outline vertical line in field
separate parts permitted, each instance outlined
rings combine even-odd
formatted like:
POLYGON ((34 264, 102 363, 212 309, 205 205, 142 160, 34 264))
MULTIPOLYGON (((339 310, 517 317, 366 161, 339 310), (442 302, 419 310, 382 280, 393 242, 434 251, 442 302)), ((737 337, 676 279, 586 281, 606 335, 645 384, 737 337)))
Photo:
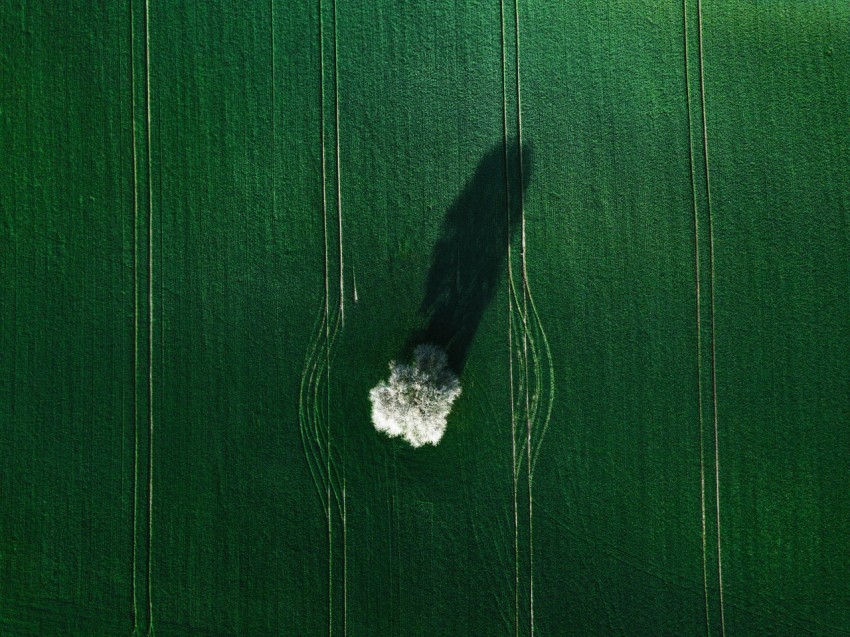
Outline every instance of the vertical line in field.
POLYGON ((306 461, 318 494, 326 526, 327 550, 327 634, 332 635, 336 627, 347 633, 347 492, 344 473, 337 465, 343 463, 345 442, 344 431, 341 445, 334 446, 331 413, 331 365, 336 339, 342 328, 342 305, 344 301, 344 265, 342 253, 342 223, 338 97, 338 80, 336 2, 328 6, 329 16, 325 16, 325 1, 319 0, 316 4, 318 14, 319 92, 319 133, 320 149, 323 299, 307 350, 299 391, 299 425, 306 461), (335 227, 329 218, 328 173, 328 126, 334 123, 333 143, 335 151, 337 221, 335 227), (339 299, 333 297, 331 280, 336 269, 331 267, 333 245, 336 240, 339 262, 339 299), (333 121, 327 113, 332 104, 327 98, 331 89, 325 86, 332 65, 333 71, 333 121), (334 40, 327 48, 334 61, 326 60, 326 37, 334 40), (334 606, 342 603, 342 615, 334 612, 334 606), (341 534, 334 531, 336 525, 341 525, 341 534), (334 583, 342 578, 342 589, 334 583), (338 233, 335 241, 331 235, 335 229, 338 233), (325 26, 329 19, 333 24, 325 26))
POLYGON ((136 123, 135 108, 136 104, 135 75, 135 23, 133 2, 130 0, 130 59, 131 81, 132 149, 133 185, 133 304, 134 308, 133 347, 133 497, 132 523, 133 527, 132 580, 133 614, 134 635, 138 633, 138 589, 137 585, 138 535, 137 525, 139 469, 139 440, 138 425, 139 417, 137 380, 138 376, 139 348, 139 314, 138 281, 138 160, 136 137, 136 123))
POLYGON ((325 133, 325 114, 324 77, 323 6, 323 1, 319 0, 318 7, 320 78, 320 123, 321 167, 322 195, 322 206, 324 253, 324 305, 325 323, 324 327, 326 343, 329 339, 329 303, 328 238, 327 215, 327 185, 326 162, 325 133))
POLYGON ((718 403, 717 394, 715 325, 715 291, 713 223, 712 216, 706 106, 704 71, 702 0, 697 0, 700 96, 701 100, 703 143, 703 155, 706 185, 706 203, 708 215, 710 293, 711 339, 711 373, 713 412, 715 491, 715 513, 716 517, 718 585, 720 602, 721 634, 725 636, 725 620, 722 563, 720 492, 719 442, 718 403))
POLYGON ((694 210, 697 352, 699 434, 701 539, 703 554, 703 572, 707 636, 713 633, 725 636, 725 609, 723 585, 718 402, 717 395, 715 301, 714 242, 706 109, 702 5, 701 0, 683 0, 684 17, 685 76, 691 189, 694 210), (711 472, 714 480, 707 479, 711 472))
MULTIPOLYGON (((328 250, 327 241, 327 202, 325 132, 324 119, 324 56, 323 33, 322 0, 319 0, 319 49, 320 71, 320 108, 319 115, 321 156, 322 208, 324 244, 324 280, 325 302, 324 306, 326 320, 328 313, 327 299, 328 295, 328 273, 327 254, 328 250)), ((327 338, 329 328, 325 324, 325 333, 327 338)))
POLYGON ((146 127, 148 219, 148 342, 148 542, 147 565, 147 591, 149 622, 149 634, 153 632, 152 570, 153 486, 153 455, 154 427, 153 402, 153 262, 153 224, 152 199, 151 119, 150 96, 150 55, 149 0, 145 0, 145 103, 146 127))
POLYGON ((342 210, 341 199, 340 143, 339 124, 340 120, 339 105, 339 86, 338 53, 337 4, 336 0, 333 0, 333 39, 334 79, 335 138, 336 179, 337 195, 338 239, 339 263, 339 310, 341 323, 344 327, 344 278, 342 210))
POLYGON ((324 226, 325 256, 325 420, 325 474, 327 478, 325 489, 325 505, 328 528, 328 635, 333 635, 333 524, 331 504, 331 460, 330 383, 330 280, 328 246, 328 214, 327 175, 325 141, 325 57, 323 3, 319 0, 319 36, 320 42, 319 53, 322 75, 321 81, 322 141, 322 218, 324 226))
POLYGON ((518 518, 518 482, 516 436, 516 424, 514 398, 513 343, 513 283, 510 229, 511 225, 511 200, 508 149, 507 80, 506 62, 505 13, 504 0, 500 1, 501 50, 503 113, 503 136, 506 200, 506 222, 508 230, 506 242, 508 291, 508 328, 510 407, 511 429, 511 456, 514 540, 514 623, 515 635, 519 636, 519 541, 518 518))
MULTIPOLYGON (((339 95, 339 70, 337 0, 333 0, 333 44, 334 78, 335 148, 337 217, 339 272, 338 324, 340 328, 344 327, 345 313, 344 309, 345 305, 343 230, 341 183, 340 120, 339 95)), ((340 460, 342 475, 342 509, 341 513, 342 537, 342 621, 343 635, 347 635, 347 513, 345 471, 345 435, 343 430, 342 456, 340 460)), ((330 388, 330 365, 328 371, 328 385, 330 388)), ((328 440, 330 458, 330 433, 328 440)))
POLYGON ((706 634, 710 637, 711 633, 708 588, 708 577, 706 523, 705 458, 704 455, 704 422, 702 388, 702 341, 701 298, 700 279, 701 275, 700 260, 700 244, 699 237, 700 231, 694 159, 693 120, 692 118, 689 45, 688 30, 688 0, 683 0, 684 52, 684 68, 689 147, 690 181, 692 197, 694 233, 694 258, 697 347, 697 381, 699 432, 700 501, 701 523, 701 537, 705 620, 706 626, 706 634))
POLYGON ((275 35, 275 21, 274 0, 269 0, 270 22, 270 43, 271 65, 271 123, 272 133, 271 137, 272 157, 272 217, 274 220, 276 213, 276 122, 276 58, 275 35))
POLYGON ((328 555, 328 635, 333 635, 333 536, 330 437, 330 397, 329 390, 330 368, 330 297, 329 246, 327 190, 326 142, 325 119, 325 76, 324 43, 324 6, 322 0, 318 1, 318 17, 320 72, 320 123, 323 233, 324 251, 324 337, 325 381, 324 412, 326 420, 325 425, 325 463, 324 470, 326 478, 324 500, 327 531, 328 555))
POLYGON ((533 495, 531 418, 528 355, 529 334, 528 327, 528 303, 529 291, 527 269, 526 221, 524 211, 524 187, 525 181, 523 159, 522 116, 520 57, 520 22, 518 0, 514 0, 516 101, 517 121, 517 136, 519 179, 519 207, 521 238, 521 257, 523 292, 522 322, 523 326, 523 361, 525 380, 526 460, 526 467, 528 498, 528 539, 529 561, 529 622, 530 636, 534 636, 534 571, 533 548, 533 495))
POLYGON ((133 634, 153 633, 152 569, 153 449, 154 418, 153 411, 153 251, 152 176, 150 90, 150 55, 149 6, 146 0, 143 5, 130 1, 130 62, 132 118, 133 226, 133 404, 133 560, 131 585, 133 600, 133 634), (145 155, 142 167, 142 143, 145 155), (146 282, 141 280, 144 267, 146 282), (142 427, 146 428, 146 438, 142 433, 142 427), (143 204, 140 199, 144 196, 148 198, 143 204), (144 31, 136 33, 144 24, 144 31), (144 119, 144 133, 140 128, 144 119), (142 178, 148 182, 142 187, 142 178))

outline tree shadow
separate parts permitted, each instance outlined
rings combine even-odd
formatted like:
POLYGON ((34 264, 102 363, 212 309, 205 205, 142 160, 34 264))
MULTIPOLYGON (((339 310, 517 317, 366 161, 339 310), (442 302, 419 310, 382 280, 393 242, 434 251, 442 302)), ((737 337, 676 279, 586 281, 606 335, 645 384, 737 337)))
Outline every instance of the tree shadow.
POLYGON ((424 326, 412 334, 405 345, 404 353, 408 358, 417 344, 431 343, 446 349, 450 367, 458 374, 462 373, 473 340, 485 310, 494 298, 501 276, 505 270, 508 244, 520 225, 520 206, 522 195, 531 180, 532 152, 529 144, 523 144, 520 163, 520 146, 516 140, 496 145, 481 158, 473 175, 445 215, 439 238, 434 246, 423 299, 419 311, 424 320, 424 326))

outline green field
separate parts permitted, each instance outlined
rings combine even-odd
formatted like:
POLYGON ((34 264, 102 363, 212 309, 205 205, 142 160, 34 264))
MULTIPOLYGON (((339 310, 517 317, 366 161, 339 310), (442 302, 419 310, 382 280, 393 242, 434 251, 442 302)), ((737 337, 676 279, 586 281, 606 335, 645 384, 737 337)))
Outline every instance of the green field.
POLYGON ((838 0, 622 0, 213 2, 0 0, 0 635, 5 636, 617 636, 850 636, 850 3, 838 0), (462 386, 440 444, 416 448, 374 430, 368 393, 423 341, 443 346, 462 386))

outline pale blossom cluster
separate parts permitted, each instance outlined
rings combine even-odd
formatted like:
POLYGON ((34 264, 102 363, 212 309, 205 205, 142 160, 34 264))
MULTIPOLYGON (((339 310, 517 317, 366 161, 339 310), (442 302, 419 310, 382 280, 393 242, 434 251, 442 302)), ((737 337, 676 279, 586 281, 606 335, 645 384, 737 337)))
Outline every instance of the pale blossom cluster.
POLYGON ((411 365, 401 364, 394 361, 390 363, 390 377, 388 381, 382 381, 369 392, 372 405, 372 418, 376 429, 394 437, 401 436, 415 448, 426 444, 437 445, 446 430, 447 418, 453 403, 461 392, 459 380, 456 374, 448 367, 446 351, 434 345, 424 344, 416 347, 411 365))

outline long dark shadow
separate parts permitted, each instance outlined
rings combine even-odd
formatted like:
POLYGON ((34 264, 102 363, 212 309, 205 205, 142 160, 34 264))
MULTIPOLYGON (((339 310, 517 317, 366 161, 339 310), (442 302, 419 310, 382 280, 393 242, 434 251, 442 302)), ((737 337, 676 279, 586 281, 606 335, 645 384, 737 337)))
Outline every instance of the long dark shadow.
POLYGON ((408 339, 404 353, 408 356, 419 343, 431 343, 446 349, 449 365, 458 375, 463 371, 471 345, 485 310, 495 296, 498 284, 506 269, 507 246, 520 224, 520 205, 522 194, 529 184, 532 168, 531 146, 526 143, 521 150, 521 171, 519 143, 510 139, 505 146, 501 141, 483 156, 471 177, 444 217, 440 236, 435 244, 420 311, 425 324, 408 339))

